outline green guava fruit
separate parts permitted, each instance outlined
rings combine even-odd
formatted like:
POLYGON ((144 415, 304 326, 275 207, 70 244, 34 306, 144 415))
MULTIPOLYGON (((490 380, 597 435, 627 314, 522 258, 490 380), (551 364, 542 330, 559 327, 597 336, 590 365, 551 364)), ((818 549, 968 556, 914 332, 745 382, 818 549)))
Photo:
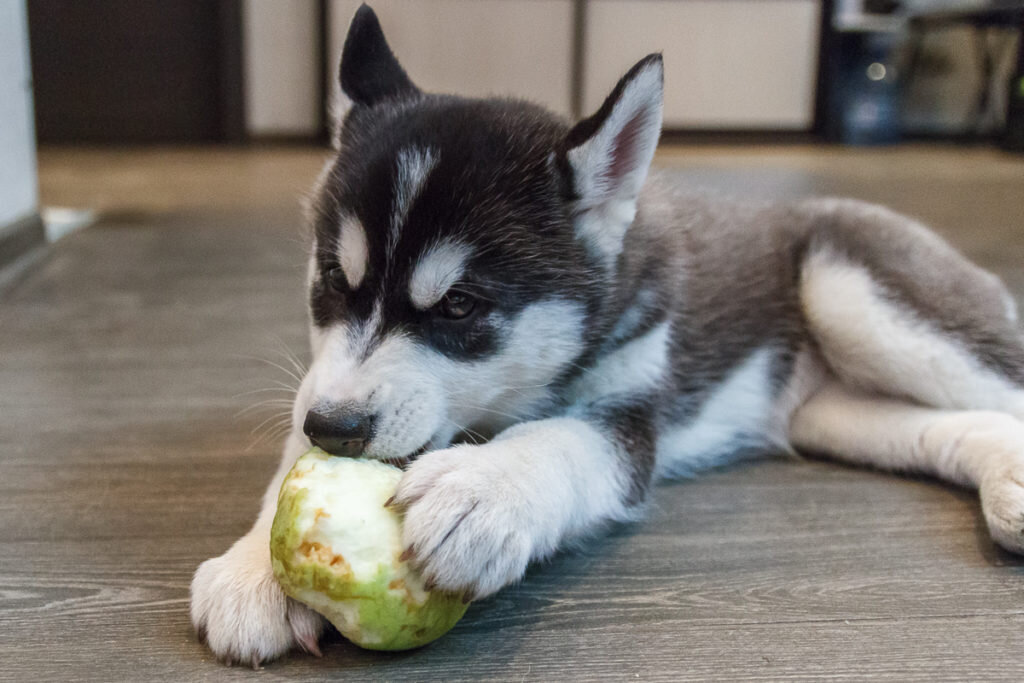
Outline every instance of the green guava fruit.
POLYGON ((459 596, 426 589, 422 578, 409 564, 398 559, 402 552, 400 513, 383 505, 395 492, 402 472, 397 468, 375 460, 333 457, 315 448, 299 458, 283 482, 271 534, 270 548, 274 573, 286 594, 324 615, 347 639, 364 648, 378 650, 405 650, 425 645, 449 631, 468 609, 459 596))

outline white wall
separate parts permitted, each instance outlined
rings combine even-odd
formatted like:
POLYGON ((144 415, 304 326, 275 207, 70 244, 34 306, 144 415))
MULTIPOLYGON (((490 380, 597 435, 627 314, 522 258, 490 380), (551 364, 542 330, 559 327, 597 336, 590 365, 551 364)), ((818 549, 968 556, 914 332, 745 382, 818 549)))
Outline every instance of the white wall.
POLYGON ((27 22, 25 0, 0 0, 0 227, 37 211, 38 195, 27 22))
MULTIPOLYGON (((427 91, 458 94, 469 96, 508 95, 526 97, 563 114, 569 114, 571 109, 572 1, 567 0, 372 0, 370 4, 378 16, 389 44, 413 81, 427 91)), ((341 50, 349 23, 362 0, 331 0, 329 4, 329 31, 328 70, 330 91, 335 93, 341 50)))
POLYGON ((623 73, 639 59, 652 52, 663 52, 665 67, 665 125, 669 128, 744 129, 756 128, 807 129, 812 125, 817 63, 820 3, 816 0, 689 0, 685 2, 661 0, 592 0, 588 3, 584 77, 584 111, 595 111, 623 73))
POLYGON ((319 83, 320 67, 318 56, 319 29, 316 3, 311 0, 245 0, 243 6, 243 45, 247 133, 253 136, 316 135, 320 121, 319 83))

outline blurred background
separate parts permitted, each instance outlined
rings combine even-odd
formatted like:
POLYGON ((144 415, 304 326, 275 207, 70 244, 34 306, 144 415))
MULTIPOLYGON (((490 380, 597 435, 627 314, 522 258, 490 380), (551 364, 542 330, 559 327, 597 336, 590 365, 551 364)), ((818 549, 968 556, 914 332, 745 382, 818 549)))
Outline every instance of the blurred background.
MULTIPOLYGON (((623 70, 649 51, 663 51, 669 76, 665 120, 668 131, 814 133, 827 140, 866 141, 893 140, 900 136, 963 137, 997 135, 1005 130, 1011 76, 1020 76, 1018 38, 1023 10, 1020 2, 993 0, 380 0, 374 3, 392 46, 425 89, 478 95, 509 93, 532 98, 570 117, 594 111, 623 70)), ((271 139, 314 140, 322 135, 335 89, 338 54, 357 0, 90 0, 28 0, 26 33, 23 2, 7 0, 5 68, 28 51, 34 84, 36 130, 41 143, 234 142, 271 139)))
MULTIPOLYGON (((591 113, 623 72, 643 54, 662 50, 666 62, 665 142, 749 145, 808 143, 879 145, 926 141, 1024 149, 1024 48, 1019 44, 1024 2, 997 0, 379 0, 374 5, 391 43, 416 82, 426 89, 475 95, 510 94, 532 98, 571 118, 591 113)), ((0 226, 40 213, 48 222, 51 239, 88 222, 112 200, 102 188, 74 185, 101 178, 81 170, 109 164, 102 150, 147 150, 233 144, 235 152, 269 144, 312 148, 327 141, 338 99, 336 73, 341 44, 358 0, 0 0, 0 189, 0 226), (41 148, 42 211, 37 188, 36 144, 41 148)), ((8 263, 40 234, 38 222, 30 219, 33 235, 0 252, 8 263)), ((133 162, 119 153, 117 163, 133 162)))
MULTIPOLYGON (((1024 2, 995 0, 380 0, 374 4, 391 43, 416 82, 426 89, 475 95, 512 94, 534 99, 571 118, 593 112, 622 72, 648 51, 663 51, 668 79, 665 106, 666 142, 894 144, 903 141, 974 143, 1024 150, 1024 48, 1019 44, 1024 2)), ((96 212, 104 202, 46 183, 94 157, 81 154, 83 144, 95 149, 142 149, 152 145, 174 146, 279 144, 314 146, 326 142, 338 101, 336 74, 341 44, 358 0, 0 0, 1 144, 0 226, 37 212, 36 145, 42 146, 43 199, 81 204, 70 208, 96 212), (80 154, 50 154, 71 145, 80 154)), ((50 211, 51 237, 86 222, 95 214, 50 211)))

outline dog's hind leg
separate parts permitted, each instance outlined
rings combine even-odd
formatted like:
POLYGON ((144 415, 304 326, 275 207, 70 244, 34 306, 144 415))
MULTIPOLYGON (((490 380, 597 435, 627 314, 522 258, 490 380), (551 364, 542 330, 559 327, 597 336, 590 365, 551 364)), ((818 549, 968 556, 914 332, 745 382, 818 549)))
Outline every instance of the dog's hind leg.
POLYGON ((914 223, 885 210, 858 204, 846 204, 811 238, 801 273, 800 296, 807 328, 834 379, 792 414, 789 437, 795 447, 886 469, 923 472, 980 490, 985 517, 994 538, 1007 549, 1024 552, 1024 363, 1024 348, 1011 298, 996 278, 969 263, 934 235, 914 223))
POLYGON ((792 415, 788 437, 796 448, 859 464, 897 471, 924 473, 979 490, 984 515, 992 537, 1008 550, 1024 554, 1024 424, 1009 415, 993 411, 949 411, 920 406, 909 402, 865 393, 831 380, 792 415))
POLYGON ((940 238, 913 221, 879 207, 853 202, 835 202, 839 210, 811 237, 800 275, 800 300, 807 326, 830 369, 847 385, 943 409, 994 410, 1024 418, 1024 337, 1018 327, 1015 302, 997 278, 966 260, 940 238))

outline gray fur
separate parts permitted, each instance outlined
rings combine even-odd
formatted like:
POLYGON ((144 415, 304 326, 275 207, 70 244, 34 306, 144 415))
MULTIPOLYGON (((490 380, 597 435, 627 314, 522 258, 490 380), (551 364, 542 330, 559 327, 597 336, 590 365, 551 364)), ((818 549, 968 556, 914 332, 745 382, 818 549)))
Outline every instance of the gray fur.
MULTIPOLYGON (((659 400, 658 426, 685 424, 701 406, 704 399, 738 363, 760 346, 775 348, 774 391, 781 391, 789 379, 796 354, 803 348, 815 348, 819 341, 807 325, 799 294, 801 269, 809 254, 826 251, 862 264, 901 305, 961 343, 982 362, 1017 385, 1024 384, 1024 344, 1011 306, 1012 299, 997 277, 969 262, 935 234, 908 218, 878 206, 852 200, 816 199, 785 203, 747 202, 733 198, 692 192, 678 173, 653 170, 640 199, 637 219, 629 231, 609 302, 609 317, 614 328, 625 319, 630 335, 616 334, 602 351, 617 347, 666 317, 673 322, 673 371, 659 400), (637 319, 637 300, 641 301, 644 313, 637 319)), ((637 466, 637 476, 646 478, 648 469, 646 463, 637 466)))

